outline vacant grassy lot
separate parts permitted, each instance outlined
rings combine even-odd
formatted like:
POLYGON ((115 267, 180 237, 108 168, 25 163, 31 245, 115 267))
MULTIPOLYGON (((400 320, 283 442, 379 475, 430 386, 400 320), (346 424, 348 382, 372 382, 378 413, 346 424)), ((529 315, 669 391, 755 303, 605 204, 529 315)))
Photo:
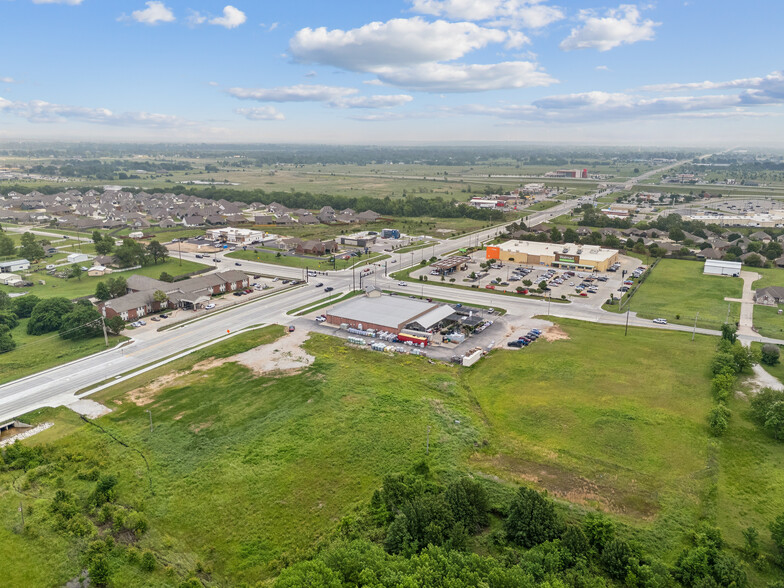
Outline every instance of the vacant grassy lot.
MULTIPOLYGON (((315 335, 305 346, 316 362, 302 373, 269 374, 259 377, 235 363, 211 364, 207 371, 187 372, 195 362, 215 357, 224 358, 282 335, 280 326, 247 333, 96 395, 115 411, 97 422, 150 460, 153 494, 142 458, 64 412, 42 411, 25 418, 34 422, 55 418, 57 426, 31 442, 56 441, 58 454, 68 456, 60 470, 14 477, 0 472, 0 555, 16 562, 5 579, 11 585, 61 585, 81 569, 75 546, 51 529, 42 515, 58 484, 84 497, 94 485, 77 479, 77 472, 95 466, 119 476, 118 503, 143 510, 151 525, 138 547, 151 549, 173 572, 144 573, 121 556, 111 559, 115 585, 175 585, 201 562, 202 577, 216 585, 253 584, 275 575, 285 562, 305 556, 368 499, 385 474, 407 469, 424 455, 427 426, 430 430, 430 464, 441 472, 469 471, 503 487, 520 482, 546 489, 577 512, 595 507, 630 525, 645 549, 672 563, 699 519, 717 522, 734 550, 741 546, 740 528, 753 524, 762 532, 765 554, 771 553, 764 526, 784 508, 782 447, 749 429, 742 400, 734 401, 731 429, 724 441, 712 441, 707 432, 706 417, 711 405, 708 368, 715 343, 714 338, 632 328, 625 338, 621 328, 564 320, 560 324, 568 339, 538 343, 520 351, 499 350, 467 371, 421 359, 351 349, 329 337, 315 335), (14 535, 19 500, 36 508, 28 520, 35 533, 14 535), (167 382, 139 391, 161 376, 168 376, 167 382), (25 495, 15 491, 34 477, 25 495), (152 412, 155 429, 150 433, 147 409, 152 412)), ((750 568, 751 585, 763 585, 772 578, 750 568)))
POLYGON ((708 363, 715 341, 705 336, 692 341, 681 333, 654 333, 645 329, 631 329, 625 338, 622 329, 563 321, 570 340, 537 343, 521 353, 503 352, 472 373, 467 380, 491 428, 495 447, 493 451, 478 453, 472 460, 479 469, 516 480, 535 479, 559 496, 635 519, 656 519, 659 526, 671 518, 669 500, 676 495, 687 499, 679 508, 687 510, 696 504, 698 487, 689 478, 704 467, 707 456, 705 417, 710 408, 708 363), (625 349, 623 354, 608 353, 608 349, 625 349))
POLYGON ((294 268, 306 268, 318 271, 341 270, 350 267, 355 264, 365 265, 387 259, 390 255, 372 254, 359 258, 353 257, 348 260, 342 259, 341 255, 337 255, 334 265, 329 259, 333 256, 324 256, 319 259, 307 258, 274 253, 266 250, 238 250, 225 256, 236 259, 255 261, 294 268))
POLYGON ((695 316, 699 313, 698 327, 719 329, 727 317, 728 304, 730 306, 729 322, 735 322, 739 319, 740 303, 729 303, 723 300, 727 297, 740 299, 742 292, 742 281, 735 278, 703 275, 704 262, 663 259, 652 272, 631 300, 630 308, 643 318, 654 318, 661 317, 678 324, 694 325, 695 316))
MULTIPOLYGON (((106 349, 103 337, 78 341, 61 339, 56 332, 38 336, 31 336, 26 333, 26 326, 30 319, 21 319, 19 325, 11 331, 12 335, 17 346, 14 350, 0 355, 0 384, 8 382, 106 349)), ((112 347, 126 339, 126 337, 109 337, 109 343, 112 347)))
MULTIPOLYGON (((39 271, 33 272, 30 281, 34 282, 34 286, 25 288, 24 291, 35 295, 41 298, 56 297, 65 297, 71 299, 94 294, 98 282, 107 280, 111 277, 121 276, 127 278, 134 274, 142 275, 158 279, 161 273, 166 272, 175 277, 202 269, 205 265, 185 260, 181 262, 177 259, 169 258, 165 262, 147 266, 134 270, 112 274, 101 277, 89 277, 84 273, 80 279, 71 278, 64 279, 51 276, 45 271, 39 271), (45 280, 45 285, 38 284, 38 280, 45 280)), ((8 292, 19 292, 21 289, 0 285, 0 290, 8 292)))

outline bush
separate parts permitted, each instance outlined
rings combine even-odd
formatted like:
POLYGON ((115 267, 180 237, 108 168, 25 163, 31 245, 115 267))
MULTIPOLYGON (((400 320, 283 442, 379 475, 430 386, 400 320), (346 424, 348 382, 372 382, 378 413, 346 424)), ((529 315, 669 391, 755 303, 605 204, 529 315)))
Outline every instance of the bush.
POLYGON ((778 549, 784 554, 784 513, 781 513, 769 526, 771 533, 771 537, 778 549))
POLYGON ((444 494, 445 500, 457 522, 462 523, 465 529, 472 533, 476 533, 482 527, 488 525, 488 502, 485 490, 474 480, 464 477, 449 485, 444 494))
POLYGON ((149 550, 145 550, 142 554, 140 561, 140 568, 144 571, 150 572, 154 571, 157 565, 157 561, 153 553, 149 550))
POLYGON ((735 377, 729 373, 723 372, 714 376, 711 383, 711 392, 715 400, 722 403, 726 402, 733 390, 735 385, 735 377))
POLYGON ((730 410, 724 404, 719 404, 710 411, 709 418, 709 425, 710 431, 713 436, 719 437, 723 435, 728 427, 731 414, 730 410))
POLYGON ((762 348, 761 359, 762 363, 773 366, 779 363, 780 357, 780 350, 778 346, 773 344, 765 344, 762 348))
POLYGON ((30 316, 30 320, 27 325, 27 333, 31 335, 39 335, 55 331, 61 328, 63 318, 73 310, 74 306, 72 302, 65 298, 50 298, 42 300, 36 304, 30 316))
POLYGON ((0 354, 12 351, 16 347, 16 343, 13 338, 8 327, 4 325, 0 325, 0 354))
POLYGON ((627 576, 630 566, 630 560, 635 556, 634 552, 627 542, 620 539, 614 539, 605 546, 600 559, 600 563, 610 577, 617 580, 622 580, 627 576))
POLYGON ((31 294, 19 297, 13 299, 12 310, 19 318, 29 318, 35 306, 40 302, 40 298, 34 295, 31 294))
POLYGON ((750 403, 752 419, 769 434, 778 440, 784 440, 784 392, 774 390, 766 388, 753 397, 750 403))
POLYGON ((105 555, 101 554, 93 557, 88 567, 88 571, 91 583, 101 586, 106 585, 109 581, 110 575, 109 564, 105 555))
POLYGON ((562 526, 553 503, 539 492, 522 486, 512 501, 504 526, 508 540, 526 548, 530 548, 541 543, 557 538, 560 534, 562 526))
POLYGON ((589 543, 591 547, 601 552, 607 544, 615 538, 615 526, 613 522, 605 516, 601 514, 590 513, 586 517, 583 524, 583 528, 589 543))
POLYGON ((0 325, 6 325, 9 329, 13 329, 17 327, 19 323, 18 317, 15 313, 6 311, 0 311, 0 325))

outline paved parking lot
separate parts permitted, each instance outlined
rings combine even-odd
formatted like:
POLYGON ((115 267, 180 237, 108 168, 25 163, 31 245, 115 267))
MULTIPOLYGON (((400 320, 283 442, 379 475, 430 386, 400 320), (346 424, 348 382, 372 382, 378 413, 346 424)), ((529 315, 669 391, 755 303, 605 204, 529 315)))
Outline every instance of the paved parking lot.
MULTIPOLYGON (((546 266, 528 266, 511 262, 498 261, 491 269, 483 270, 479 264, 485 261, 484 252, 476 252, 465 270, 458 271, 446 277, 446 281, 460 285, 509 292, 514 292, 519 287, 524 289, 535 288, 543 281, 547 282, 552 297, 595 306, 601 306, 612 296, 617 299, 623 294, 619 289, 635 269, 642 266, 640 260, 627 256, 621 256, 616 272, 593 272, 579 271, 569 272, 565 270, 546 266), (525 281, 531 281, 530 287, 525 281), (472 273, 476 278, 471 278, 472 273)), ((412 286, 419 282, 419 276, 427 276, 428 281, 441 282, 441 276, 433 273, 433 268, 426 266, 411 274, 412 286)))

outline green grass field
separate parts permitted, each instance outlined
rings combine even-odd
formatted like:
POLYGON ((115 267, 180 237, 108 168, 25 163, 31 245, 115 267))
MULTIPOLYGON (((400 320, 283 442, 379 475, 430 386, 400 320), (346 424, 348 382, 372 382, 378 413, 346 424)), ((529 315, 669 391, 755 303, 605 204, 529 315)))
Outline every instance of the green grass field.
POLYGON ((360 258, 353 257, 346 261, 338 254, 334 264, 328 260, 332 256, 324 256, 320 259, 312 259, 295 256, 279 255, 266 250, 238 250, 227 254, 226 257, 243 260, 255 261, 294 268, 306 268, 318 271, 340 270, 348 268, 355 264, 359 266, 366 265, 388 259, 390 255, 374 254, 365 255, 360 258))
MULTIPOLYGON (((286 563, 309 555, 369 498, 385 474, 406 470, 424 456, 426 428, 430 427, 430 466, 442 473, 467 472, 502 490, 523 482, 547 490, 574 515, 597 508, 623 524, 645 549, 672 564, 698 520, 716 521, 733 551, 742 545, 740 529, 752 524, 762 532, 764 553, 772 554, 765 527, 784 507, 784 494, 777 491, 784 479, 784 446, 756 433, 745 418, 745 400, 732 400, 733 418, 726 438, 716 441, 708 436, 706 417, 711 406, 709 365, 716 338, 633 328, 626 337, 622 328, 565 320, 560 325, 566 338, 516 351, 499 350, 467 370, 418 358, 351 349, 333 338, 314 334, 305 348, 317 361, 303 372, 258 376, 235 363, 213 364, 207 372, 186 372, 196 362, 215 357, 225 358, 258 344, 276 341, 283 329, 274 326, 241 335, 94 396, 115 410, 97 422, 150 460, 153 493, 148 490, 148 473, 139 455, 76 420, 68 411, 39 411, 24 418, 32 423, 55 419, 57 425, 30 443, 56 442, 61 467, 27 473, 0 471, 0 557, 15 563, 5 575, 9 585, 61 585, 80 571, 79 545, 54 532, 45 519, 48 500, 59 486, 85 497, 94 485, 76 478, 78 473, 95 466, 119 476, 118 503, 144 511, 151 527, 138 543, 170 568, 144 574, 121 553, 111 556, 114 585, 175 586, 199 565, 204 579, 215 585, 254 584, 274 576, 286 563), (18 501, 36 508, 27 518, 31 533, 16 535, 18 501), (165 375, 168 381, 140 395, 138 389, 165 375), (152 412, 155 429, 150 433, 147 409, 152 412)), ((772 576, 749 566, 750 585, 765 585, 772 576)))
MULTIPOLYGON (((773 306, 755 305, 753 317, 754 326, 761 335, 768 337, 779 338, 784 338, 784 314, 779 315, 778 310, 784 307, 784 305, 773 306)), ((784 286, 784 270, 777 268, 743 268, 746 270, 759 273, 762 277, 753 283, 753 289, 756 290, 771 286, 784 286)))
MULTIPOLYGON (((80 279, 71 278, 64 279, 51 276, 45 271, 35 271, 29 279, 35 285, 22 290, 42 298, 55 297, 65 297, 71 299, 94 294, 98 282, 105 281, 110 277, 121 276, 127 278, 134 274, 142 275, 158 279, 161 273, 166 272, 175 277, 202 269, 206 265, 183 260, 168 258, 165 262, 144 267, 126 272, 121 272, 101 277, 89 277, 84 273, 80 279), (37 280, 45 280, 45 285, 39 284, 37 280)), ((0 285, 0 290, 11 293, 20 291, 21 289, 0 285)))
POLYGON ((719 329, 727 317, 728 305, 730 306, 729 320, 734 323, 739 319, 740 303, 726 303, 725 297, 741 299, 742 293, 742 280, 734 278, 704 275, 703 270, 704 263, 695 261, 663 259, 639 288, 627 307, 643 318, 664 318, 671 322, 680 324, 693 325, 696 316, 699 312, 698 327, 715 329, 719 329))
MULTIPOLYGON (((56 332, 38 336, 31 336, 26 333, 26 326, 29 319, 21 319, 19 325, 11 331, 12 335, 17 346, 14 350, 0 355, 0 384, 8 382, 25 376, 105 350, 106 346, 103 337, 95 338, 79 341, 61 339, 56 332)), ((125 337, 109 337, 109 343, 112 347, 128 338, 125 337)))

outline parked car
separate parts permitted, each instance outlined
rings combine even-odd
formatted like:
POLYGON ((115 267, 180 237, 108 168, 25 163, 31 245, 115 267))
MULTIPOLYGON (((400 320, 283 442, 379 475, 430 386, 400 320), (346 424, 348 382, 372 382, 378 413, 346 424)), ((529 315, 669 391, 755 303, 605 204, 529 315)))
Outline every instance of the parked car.
POLYGON ((216 307, 216 304, 214 303, 210 303, 205 306, 205 309, 211 309, 216 307))
POLYGON ((169 317, 169 315, 167 314, 161 314, 160 317, 162 319, 168 319, 169 317))

